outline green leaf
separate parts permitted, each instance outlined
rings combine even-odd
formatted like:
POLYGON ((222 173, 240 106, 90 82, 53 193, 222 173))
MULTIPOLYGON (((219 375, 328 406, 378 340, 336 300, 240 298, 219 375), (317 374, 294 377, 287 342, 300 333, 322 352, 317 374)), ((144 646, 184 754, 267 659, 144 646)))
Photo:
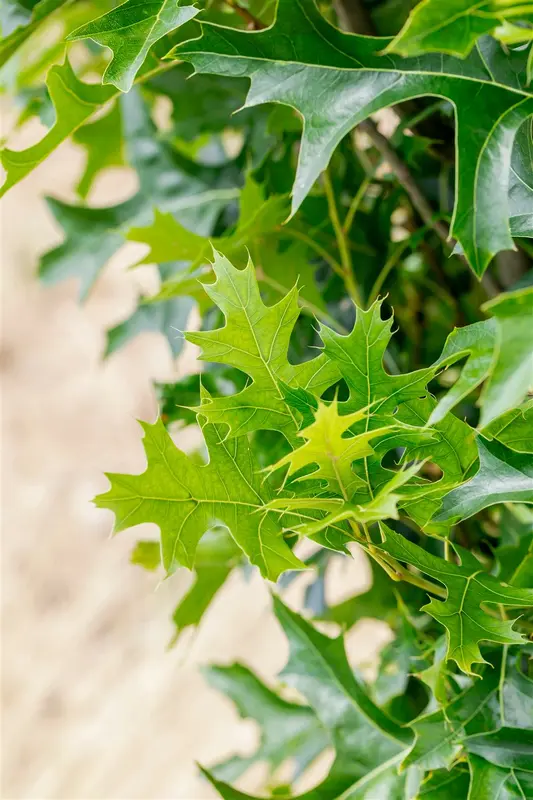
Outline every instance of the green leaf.
POLYGON ((458 798, 466 798, 469 792, 470 778, 468 771, 460 767, 457 767, 450 770, 438 770, 428 773, 428 775, 421 785, 416 800, 458 800, 458 798))
POLYGON ((193 304, 188 297, 178 297, 162 303, 155 304, 147 303, 139 305, 128 319, 107 331, 107 341, 105 355, 108 356, 123 346, 130 340, 141 333, 150 331, 164 333, 169 343, 172 354, 175 358, 181 351, 183 346, 183 331, 188 321, 193 304))
POLYGON ((103 267, 124 242, 127 231, 133 224, 148 223, 152 217, 152 207, 157 206, 178 213, 184 223, 204 233, 208 233, 224 205, 235 196, 235 190, 215 188, 220 177, 218 171, 203 170, 179 155, 167 144, 158 138, 157 130, 138 91, 132 91, 120 99, 126 151, 129 162, 137 172, 140 188, 132 197, 113 207, 93 208, 82 205, 70 205, 54 198, 47 198, 48 206, 66 234, 64 242, 42 256, 39 271, 41 279, 46 283, 52 284, 73 276, 80 278, 80 293, 82 300, 86 298, 103 267))
POLYGON ((483 429, 482 433, 485 438, 496 439, 510 449, 525 453, 533 453, 533 398, 517 408, 511 410, 496 418, 483 429))
POLYGON ((295 779, 330 743, 330 738, 310 707, 286 701, 270 689, 250 670, 238 663, 228 667, 210 666, 203 671, 210 686, 224 693, 234 702, 241 717, 255 720, 260 725, 261 737, 259 747, 253 755, 247 757, 235 756, 209 769, 212 776, 220 780, 234 781, 252 764, 266 760, 271 776, 289 757, 296 762, 295 779))
POLYGON ((423 0, 412 11, 407 21, 400 32, 388 46, 386 52, 396 52, 403 56, 416 56, 431 52, 442 52, 461 57, 467 56, 480 36, 491 33, 506 20, 515 18, 522 20, 533 13, 533 4, 523 0, 462 0, 423 0))
POLYGON ((527 120, 520 128, 517 134, 512 154, 509 193, 510 223, 511 232, 514 237, 533 237, 533 184, 531 164, 533 163, 533 124, 532 120, 527 120))
POLYGON ((195 558, 194 581, 175 609, 172 618, 176 630, 170 644, 174 645, 185 628, 198 626, 217 593, 225 582, 234 567, 238 563, 240 551, 232 538, 224 528, 216 528, 209 531, 203 536, 198 545, 195 558))
MULTIPOLYGON (((347 660, 342 637, 332 639, 320 633, 302 618, 287 608, 276 596, 274 602, 275 613, 289 641, 290 653, 289 661, 281 675, 285 682, 305 697, 326 730, 330 732, 337 755, 329 773, 322 783, 300 798, 335 800, 344 794, 354 798, 393 796, 403 796, 409 775, 398 776, 397 766, 410 737, 408 732, 389 717, 372 702, 355 676, 347 660)), ((207 775, 222 796, 228 800, 249 797, 207 775)))
POLYGON ((533 458, 530 454, 518 453, 494 440, 490 441, 479 435, 476 439, 479 456, 479 469, 473 478, 445 495, 440 512, 434 517, 435 521, 457 521, 469 518, 483 509, 501 502, 522 502, 533 503, 533 458))
POLYGON ((209 464, 200 467, 174 445, 162 422, 152 424, 141 423, 145 433, 144 444, 148 465, 145 472, 138 476, 110 474, 111 489, 106 493, 98 496, 95 501, 98 507, 111 509, 116 515, 115 532, 145 522, 153 522, 160 527, 163 564, 168 573, 173 573, 178 565, 194 567, 197 544, 203 534, 218 523, 226 526, 237 544, 267 579, 274 580, 285 570, 304 568, 284 541, 275 515, 263 508, 270 498, 267 485, 256 475, 249 445, 245 438, 224 441, 217 426, 207 424, 202 427, 210 455, 209 464))
POLYGON ((508 192, 511 152, 516 133, 525 119, 533 113, 533 101, 525 85, 526 55, 513 53, 513 67, 500 57, 499 44, 487 38, 480 42, 476 51, 463 61, 439 54, 410 59, 380 54, 391 40, 343 33, 332 26, 321 16, 312 0, 280 0, 275 24, 266 30, 250 33, 203 23, 202 36, 177 47, 176 56, 191 61, 197 71, 237 77, 248 76, 252 82, 245 107, 271 102, 283 103, 296 109, 304 119, 304 130, 293 194, 293 213, 299 207, 320 173, 326 166, 336 146, 353 127, 378 110, 421 95, 445 96, 454 106, 457 120, 457 188, 452 230, 475 273, 481 277, 494 253, 513 247, 509 226, 508 192))
MULTIPOLYGON (((240 195, 240 216, 235 231, 222 237, 209 237, 196 234, 182 226, 171 214, 162 214, 156 210, 152 224, 146 227, 133 227, 128 234, 128 240, 148 245, 150 250, 138 263, 161 263, 173 260, 181 260, 193 262, 194 267, 208 263, 214 248, 225 256, 247 261, 248 251, 259 238, 279 226, 286 218, 288 211, 286 196, 273 196, 265 200, 262 189, 251 176, 247 176, 246 183, 240 195), (251 191, 257 195, 250 203, 251 191)), ((171 296, 172 280, 161 288, 166 297, 171 296)))
POLYGON ((87 84, 77 78, 67 58, 62 65, 53 66, 49 71, 47 77, 47 88, 55 109, 55 124, 41 140, 34 145, 20 151, 16 151, 5 148, 0 151, 0 160, 6 171, 6 178, 0 189, 0 197, 4 195, 9 189, 25 177, 79 127, 88 120, 97 109, 110 100, 117 94, 116 90, 95 84, 87 84))
POLYGON ((200 359, 222 363, 243 370, 253 382, 237 395, 215 398, 201 406, 201 412, 212 422, 226 424, 230 436, 242 435, 260 429, 279 430, 292 441, 299 426, 295 413, 285 401, 282 383, 299 386, 316 391, 320 394, 337 379, 338 373, 334 365, 330 365, 324 355, 295 367, 288 362, 287 355, 290 337, 299 312, 296 286, 274 306, 266 306, 262 301, 252 262, 243 270, 238 270, 221 254, 215 253, 213 267, 216 278, 215 284, 204 284, 207 294, 225 315, 225 326, 212 331, 186 333, 187 340, 202 347, 200 359))
POLYGON ((513 769, 520 769, 533 772, 533 730, 526 730, 522 728, 502 727, 498 730, 488 733, 482 733, 466 738, 465 745, 468 751, 477 755, 497 766, 513 769))
POLYGON ((131 563, 140 566, 149 571, 154 571, 161 565, 161 550, 159 542, 147 540, 142 540, 137 542, 130 558, 131 563))
POLYGON ((453 408, 489 376, 493 366, 494 353, 497 346, 498 330, 497 320, 491 319, 460 328, 455 328, 448 337, 440 357, 434 364, 435 368, 447 367, 467 356, 467 360, 459 378, 454 385, 439 402, 429 417, 428 424, 432 425, 440 421, 453 408))
POLYGON ((482 680, 476 680, 473 685, 460 693, 448 703, 429 713, 424 713, 410 724, 415 734, 415 742, 402 763, 402 767, 417 766, 424 770, 436 770, 450 767, 460 754, 467 731, 475 726, 493 724, 494 720, 490 710, 490 703, 497 696, 499 676, 498 671, 491 666, 484 671, 482 680))
POLYGON ((496 318, 498 325, 498 342, 490 381, 483 392, 480 424, 482 428, 494 419, 520 403, 533 385, 533 338, 531 334, 531 321, 533 317, 533 286, 501 295, 483 306, 483 310, 488 311, 496 318))
POLYGON ((184 24, 198 14, 199 9, 192 6, 180 6, 180 0, 156 0, 152 2, 139 2, 139 0, 127 0, 123 4, 96 19, 78 28, 67 37, 68 42, 89 38, 101 45, 111 49, 113 56, 105 71, 103 78, 103 84, 112 84, 124 92, 128 92, 152 45, 164 36, 184 24))
MULTIPOLYGON (((419 440, 409 444, 404 455, 404 460, 416 459, 420 460, 427 459, 442 470, 442 477, 432 482, 426 481, 421 492, 415 481, 404 489, 406 500, 401 503, 404 509, 427 533, 445 534, 450 525, 436 522, 433 516, 440 510, 443 497, 453 488, 463 483, 477 461, 478 455, 474 432, 470 426, 448 412, 440 421, 431 423, 431 438, 426 441, 419 440)), ((427 397, 403 402, 394 419, 412 426, 430 425, 430 421, 436 409, 433 400, 427 397)))
POLYGON ((19 48, 52 14, 62 6, 71 1, 69 0, 41 0, 32 6, 31 14, 27 12, 26 8, 18 4, 18 14, 15 14, 15 19, 23 24, 6 31, 4 25, 2 28, 2 40, 0 44, 0 68, 14 55, 19 48))
MULTIPOLYGON (((475 674, 472 670, 473 663, 486 663, 479 648, 480 641, 489 641, 504 644, 520 643, 524 638, 513 629, 513 621, 499 619, 490 615, 483 609, 481 604, 501 604, 512 607, 528 606, 533 604, 533 589, 523 589, 506 586, 482 571, 481 566, 472 555, 460 566, 432 555, 383 525, 385 532, 385 543, 378 546, 397 559, 413 566, 443 584, 447 590, 447 598, 444 602, 433 598, 423 609, 446 628, 448 639, 447 658, 456 662, 462 671, 468 674, 475 674)), ((461 558, 463 562, 468 554, 461 549, 461 558)))
POLYGON ((498 800, 529 800, 533 795, 533 776, 529 773, 512 769, 508 770, 497 766, 476 755, 470 755, 469 760, 471 771, 471 782, 468 800, 486 800, 486 798, 498 798, 498 800))
POLYGON ((121 131, 121 118, 120 105, 116 102, 109 112, 95 121, 86 124, 76 130, 73 135, 73 141, 85 148, 87 155, 85 167, 76 189, 81 198, 85 199, 89 192, 97 175, 102 171, 110 167, 124 165, 123 142, 121 131))
POLYGON ((372 412, 381 414, 393 412, 402 402, 427 394, 426 385, 433 375, 432 368, 424 369, 402 375, 389 375, 385 370, 383 364, 386 349, 390 341, 393 322, 393 316, 386 320, 381 317, 382 300, 374 302, 368 310, 357 309, 354 327, 349 335, 341 335, 321 324, 320 335, 324 343, 324 351, 331 361, 336 364, 350 391, 348 406, 352 411, 372 406, 372 412))

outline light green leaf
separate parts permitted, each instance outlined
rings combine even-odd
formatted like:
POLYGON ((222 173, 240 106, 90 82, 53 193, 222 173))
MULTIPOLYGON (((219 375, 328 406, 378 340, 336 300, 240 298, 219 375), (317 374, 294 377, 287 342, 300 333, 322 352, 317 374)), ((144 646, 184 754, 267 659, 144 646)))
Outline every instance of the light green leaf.
POLYGON ((186 333, 186 339, 202 348, 200 359, 222 363, 238 368, 250 376, 253 382, 238 394, 212 399, 201 407, 201 412, 212 422, 225 424, 229 429, 228 435, 235 436, 262 429, 279 430, 293 441, 299 426, 295 413, 285 401, 282 383, 299 386, 317 391, 319 395, 338 378, 337 368, 323 356, 293 367, 288 361, 287 352, 293 327, 300 312, 295 287, 274 306, 266 306, 261 298, 252 262, 243 270, 238 270, 222 255, 215 253, 213 267, 216 278, 215 284, 204 284, 206 292, 225 315, 225 326, 212 331, 186 333))
POLYGON ((350 390, 350 395, 347 407, 354 410, 372 406, 372 412, 377 414, 392 413, 402 402, 427 394, 426 386, 433 374, 432 368, 424 369, 402 375, 390 375, 384 370, 383 359, 392 334, 393 316, 384 321, 381 316, 382 301, 375 301, 368 310, 357 309, 355 322, 352 332, 348 335, 341 335, 322 325, 320 329, 320 335, 324 343, 324 351, 331 361, 337 365, 350 390))
POLYGON ((526 86, 526 54, 513 54, 513 66, 499 58, 499 43, 487 38, 480 42, 477 49, 465 61, 438 54, 406 59, 389 54, 380 55, 391 40, 344 33, 330 25, 319 12, 313 0, 280 0, 275 24, 265 30, 251 33, 203 23, 202 36, 177 47, 176 56, 191 61, 197 71, 237 77, 248 76, 252 82, 245 107, 271 102, 290 105, 304 117, 304 130, 293 194, 293 213, 299 207, 341 140, 353 127, 378 110, 421 95, 445 96, 454 106, 457 123, 456 199, 452 230, 475 273, 481 277, 494 253, 513 247, 509 226, 508 192, 511 154, 514 138, 521 125, 533 112, 533 100, 526 86))
POLYGON ((67 41, 72 41, 89 38, 103 46, 109 47, 113 51, 113 56, 103 76, 103 84, 112 84, 124 92, 128 92, 152 45, 164 36, 184 24, 198 14, 199 9, 192 6, 180 6, 180 0, 157 0, 150 2, 139 2, 139 0, 127 0, 123 4, 96 19, 78 28, 67 37, 67 41))
POLYGON ((511 410, 496 418, 483 429, 482 433, 485 438, 496 439, 511 449, 520 452, 533 453, 533 398, 517 408, 511 410))
POLYGON ((140 566, 149 571, 154 571, 161 565, 161 550, 159 542, 148 540, 139 540, 136 544, 130 558, 131 563, 140 566))
POLYGON ((2 29, 2 40, 0 43, 0 68, 13 56, 21 45, 57 10, 62 6, 71 1, 69 0, 41 0, 34 4, 31 13, 27 11, 26 7, 17 9, 19 12, 14 19, 23 23, 11 29, 6 30, 4 25, 2 29))
POLYGON ((533 337, 531 333, 531 324, 533 317, 533 286, 501 295, 483 306, 483 310, 488 311, 496 318, 498 325, 498 340, 491 378, 484 390, 481 400, 482 406, 480 424, 481 429, 497 417, 520 404, 533 384, 533 337))
POLYGON ((439 402, 429 417, 428 424, 432 425, 443 419, 446 414, 489 376, 493 365, 494 354, 497 344, 498 331, 497 320, 491 319, 460 328, 455 328, 448 337, 440 357, 433 366, 438 369, 449 366, 467 356, 467 361, 463 367, 459 378, 454 385, 439 402))
POLYGON ((441 511, 434 517, 435 521, 449 521, 454 522, 471 517, 483 509, 501 502, 522 502, 533 503, 533 457, 528 454, 518 453, 506 447, 497 441, 490 441, 479 435, 476 439, 479 456, 479 469, 473 478, 450 492, 443 499, 441 511))
POLYGON ((138 476, 110 474, 111 489, 94 500, 98 507, 111 509, 116 515, 115 532, 145 522, 152 522, 160 526, 163 564, 168 573, 174 572, 178 565, 194 567, 197 545, 203 534, 217 524, 226 526, 237 544, 267 579, 274 580, 286 569, 301 569, 303 565, 293 554, 283 539, 276 515, 263 509, 270 498, 268 487, 256 474, 248 442, 243 438, 224 442, 217 426, 207 424, 202 427, 211 460, 204 466, 199 466, 178 449, 160 421, 153 424, 141 423, 145 434, 144 443, 148 464, 146 471, 138 476))
POLYGON ((387 47, 386 52, 396 52, 403 56, 416 56, 431 52, 442 52, 461 57, 467 56, 480 36, 491 33, 506 20, 515 18, 521 20, 533 14, 533 3, 523 0, 441 0, 424 0, 415 6, 401 31, 387 47))
MULTIPOLYGON (((460 566, 432 555, 383 525, 385 532, 385 542, 381 547, 394 557, 409 564, 442 583, 447 589, 447 598, 444 602, 433 598, 423 609, 446 628, 448 639, 447 658, 456 662, 463 672, 473 675, 472 667, 473 663, 486 663, 480 652, 479 644, 483 641, 511 644, 523 642, 523 637, 513 629, 513 621, 505 620, 490 615, 482 609, 482 604, 501 604, 512 607, 533 606, 533 589, 523 589, 506 586, 491 576, 476 568, 473 556, 468 564, 460 566)), ((461 557, 466 558, 461 550, 461 557)))
POLYGON ((0 189, 0 197, 4 195, 9 189, 25 177, 79 127, 90 118, 97 109, 110 100, 118 93, 115 89, 95 84, 84 83, 77 78, 67 58, 62 65, 53 66, 49 71, 47 77, 47 88, 54 106, 56 122, 40 141, 24 150, 16 151, 5 148, 0 151, 0 160, 6 171, 6 178, 0 189))
POLYGON ((124 159, 120 104, 115 103, 109 112, 95 121, 86 124, 76 130, 73 135, 73 141, 77 144, 83 146, 86 151, 87 155, 84 171, 75 190, 85 200, 97 175, 103 170, 111 167, 124 165, 124 159))

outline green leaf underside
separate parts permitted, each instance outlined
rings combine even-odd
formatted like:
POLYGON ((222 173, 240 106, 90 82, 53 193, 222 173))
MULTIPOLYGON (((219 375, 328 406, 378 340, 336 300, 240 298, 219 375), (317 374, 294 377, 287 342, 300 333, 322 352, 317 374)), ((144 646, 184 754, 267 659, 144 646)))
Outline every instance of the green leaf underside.
POLYGON ((506 586, 482 570, 478 561, 461 549, 462 566, 457 565, 432 555, 386 527, 383 549, 400 561, 405 561, 446 586, 448 593, 446 601, 432 599, 423 609, 446 628, 448 639, 447 658, 453 660, 466 674, 474 674, 471 667, 476 663, 485 663, 478 645, 482 640, 505 644, 521 643, 524 638, 512 628, 513 622, 491 616, 481 608, 481 604, 501 604, 513 607, 533 606, 533 589, 524 589, 506 586))
POLYGON ((293 212, 297 209, 328 162, 335 147, 354 126, 377 110, 421 95, 434 95, 447 98, 454 105, 457 123, 456 201, 452 230, 477 276, 482 275, 494 253, 513 247, 509 224, 508 193, 512 145, 518 129, 533 112, 533 100, 525 86, 525 55, 523 82, 515 71, 507 71, 498 58, 499 44, 489 39, 481 40, 472 54, 465 61, 442 55, 427 55, 410 59, 381 54, 390 40, 343 33, 332 26, 321 16, 312 0, 280 0, 275 24, 269 28, 252 34, 206 23, 202 27, 202 37, 179 46, 176 55, 192 62, 196 71, 250 78, 251 86, 246 102, 247 107, 267 102, 278 102, 292 106, 303 115, 305 124, 293 194, 293 212))
POLYGON ((199 467, 174 445, 162 422, 152 424, 141 423, 145 432, 144 445, 148 462, 147 471, 137 476, 110 474, 111 489, 95 499, 97 506, 111 509, 116 515, 116 532, 143 522, 152 522, 160 527, 163 564, 169 574, 179 565, 193 568, 198 543, 203 534, 217 524, 225 525, 238 545, 265 577, 274 581, 285 569, 300 569, 304 566, 292 553, 283 539, 276 515, 263 509, 269 498, 268 489, 256 473, 249 445, 244 438, 225 441, 216 425, 204 424, 203 431, 210 454, 210 463, 199 467))
POLYGON ((199 9, 192 6, 180 6, 180 0, 157 0, 153 2, 140 2, 140 0, 126 0, 126 2, 98 18, 78 28, 67 37, 71 41, 89 38, 98 43, 111 49, 114 54, 103 76, 103 84, 112 84, 125 93, 130 90, 138 70, 142 65, 152 45, 167 34, 184 24, 198 14, 199 9))
POLYGON ((498 441, 490 441, 479 435, 476 440, 480 464, 479 469, 473 478, 454 489, 444 497, 441 510, 435 517, 436 521, 457 521, 469 518, 483 509, 501 502, 518 502, 533 503, 533 455, 517 452, 506 447, 498 441))

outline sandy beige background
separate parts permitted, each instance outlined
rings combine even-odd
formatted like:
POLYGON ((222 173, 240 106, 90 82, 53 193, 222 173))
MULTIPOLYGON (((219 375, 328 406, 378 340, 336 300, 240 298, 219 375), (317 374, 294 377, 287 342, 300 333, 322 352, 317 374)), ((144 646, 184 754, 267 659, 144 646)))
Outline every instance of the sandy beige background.
MULTIPOLYGON (((144 461, 136 417, 152 420, 157 412, 150 382, 174 377, 195 358, 191 350, 175 365, 164 339, 154 334, 143 335, 103 364, 104 330, 129 315, 137 293, 155 280, 150 268, 128 273, 125 267, 135 259, 132 250, 125 249, 108 266, 86 305, 78 306, 76 280, 53 287, 41 287, 34 277, 39 254, 62 239, 41 199, 47 193, 73 200, 72 186, 82 166, 82 151, 66 144, 11 193, 0 205, 3 343, 0 362, 2 382, 2 760, 1 797, 5 800, 32 798, 39 800, 119 800, 133 798, 197 800, 213 797, 211 789, 198 776, 194 761, 208 764, 237 750, 246 754, 258 739, 253 723, 240 721, 229 702, 207 687, 197 668, 203 663, 244 661, 269 680, 284 663, 287 649, 269 610, 268 588, 257 577, 248 583, 235 575, 221 593, 196 635, 183 639, 173 651, 165 651, 173 629, 168 617, 190 580, 186 572, 164 582, 127 562, 136 536, 154 533, 148 526, 110 539, 111 513, 93 508, 89 500, 108 485, 102 471, 143 471, 144 461)), ((363 620, 349 640, 354 662, 368 663, 388 634, 384 626, 363 620)), ((130 196, 134 178, 123 169, 100 177, 89 200, 103 205, 130 196)), ((358 558, 343 562, 327 591, 338 599, 365 585, 365 564, 358 558)), ((34 124, 13 142, 19 148, 37 139, 43 132, 34 124)), ((241 785, 252 791, 261 787, 262 770, 251 771, 241 785)), ((297 605, 301 590, 291 589, 288 600, 297 605)), ((3 109, 4 136, 13 118, 3 109)))

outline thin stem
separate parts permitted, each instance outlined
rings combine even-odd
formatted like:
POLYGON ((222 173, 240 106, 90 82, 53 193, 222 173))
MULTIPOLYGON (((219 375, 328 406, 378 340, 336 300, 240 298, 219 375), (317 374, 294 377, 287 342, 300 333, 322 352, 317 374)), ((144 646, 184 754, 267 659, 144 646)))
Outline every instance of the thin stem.
POLYGON ((328 253, 328 251, 310 237, 299 231, 293 229, 279 228, 279 232, 283 235, 297 239, 305 243, 324 259, 336 273, 342 277, 344 275, 342 266, 328 253))
POLYGON ((351 228, 355 215, 356 214, 368 188, 372 182, 371 176, 366 175, 353 198, 346 216, 342 227, 344 234, 348 234, 351 228))
POLYGON ((446 598, 447 594, 446 590, 442 587, 410 571, 401 565, 397 560, 385 553, 380 553, 380 557, 391 567, 392 567, 397 575, 397 580, 403 580, 424 590, 443 598, 446 598))
POLYGON ((352 260, 345 233, 341 224, 335 200, 333 188, 328 170, 323 171, 323 183, 328 204, 329 215, 334 229, 342 265, 343 273, 343 279, 348 293, 356 305, 362 306, 359 289, 354 279, 353 272, 352 260))
POLYGON ((369 294, 368 303, 369 307, 377 299, 386 280, 392 269, 396 266, 402 255, 409 245, 409 240, 406 240, 398 246, 388 258, 375 281, 369 294))

